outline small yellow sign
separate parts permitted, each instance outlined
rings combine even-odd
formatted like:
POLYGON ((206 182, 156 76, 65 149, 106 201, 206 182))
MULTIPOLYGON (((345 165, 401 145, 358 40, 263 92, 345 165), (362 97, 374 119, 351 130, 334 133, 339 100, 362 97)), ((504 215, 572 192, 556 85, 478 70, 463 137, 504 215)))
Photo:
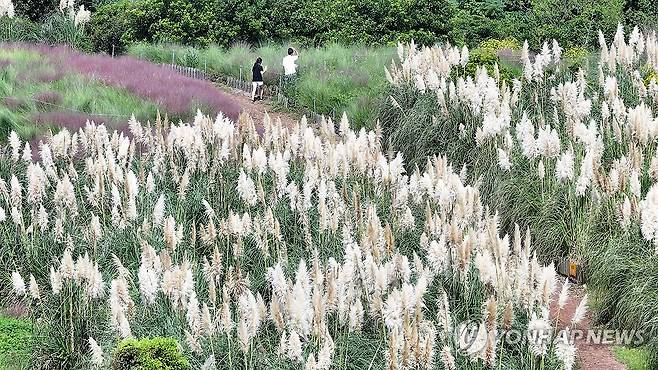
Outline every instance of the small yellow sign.
POLYGON ((578 266, 576 262, 570 261, 569 264, 569 276, 575 278, 576 278, 577 274, 577 270, 578 266))

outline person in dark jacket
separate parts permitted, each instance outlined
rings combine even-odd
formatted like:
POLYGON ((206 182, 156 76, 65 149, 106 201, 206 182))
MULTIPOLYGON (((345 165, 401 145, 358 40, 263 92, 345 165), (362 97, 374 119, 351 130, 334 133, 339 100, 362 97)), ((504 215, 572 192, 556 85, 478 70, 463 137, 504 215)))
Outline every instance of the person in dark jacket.
POLYGON ((262 100, 263 94, 263 73, 268 69, 262 65, 262 58, 258 57, 252 69, 252 99, 255 103, 257 95, 257 91, 260 99, 262 100))

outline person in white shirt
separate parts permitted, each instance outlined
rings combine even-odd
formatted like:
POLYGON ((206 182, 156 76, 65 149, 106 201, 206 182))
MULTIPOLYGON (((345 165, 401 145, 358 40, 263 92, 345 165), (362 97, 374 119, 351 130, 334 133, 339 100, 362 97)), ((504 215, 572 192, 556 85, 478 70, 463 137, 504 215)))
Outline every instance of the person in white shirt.
POLYGON ((297 68, 296 62, 298 58, 298 54, 296 50, 292 47, 288 49, 288 55, 283 58, 282 64, 284 68, 284 79, 286 83, 292 80, 296 74, 297 68))

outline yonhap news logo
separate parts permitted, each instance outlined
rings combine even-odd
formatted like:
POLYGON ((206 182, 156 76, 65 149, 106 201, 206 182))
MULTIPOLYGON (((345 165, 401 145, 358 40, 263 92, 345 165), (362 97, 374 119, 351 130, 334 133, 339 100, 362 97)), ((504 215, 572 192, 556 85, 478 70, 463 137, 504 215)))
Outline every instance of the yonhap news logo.
POLYGON ((454 340, 461 352, 465 354, 472 355, 483 351, 492 338, 496 344, 512 345, 526 343, 538 346, 548 346, 558 339, 567 340, 571 343, 577 342, 594 345, 639 346, 646 344, 647 336, 643 330, 583 329, 567 329, 556 330, 551 326, 523 330, 515 329, 506 330, 496 329, 492 331, 487 330, 485 323, 474 321, 465 321, 455 327, 454 340))

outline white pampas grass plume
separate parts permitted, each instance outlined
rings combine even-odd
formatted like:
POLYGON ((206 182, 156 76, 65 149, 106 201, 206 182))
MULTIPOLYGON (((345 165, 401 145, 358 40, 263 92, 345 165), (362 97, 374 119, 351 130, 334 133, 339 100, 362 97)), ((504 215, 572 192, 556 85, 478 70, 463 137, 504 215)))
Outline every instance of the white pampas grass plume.
POLYGON ((202 202, 203 205, 205 210, 206 215, 211 221, 215 216, 215 212, 211 205, 210 205, 206 199, 203 199, 202 202))
POLYGON ((29 142, 26 142, 23 150, 23 154, 21 158, 27 163, 31 163, 33 158, 32 157, 32 151, 29 142))
POLYGON ((236 188, 241 199, 251 206, 255 205, 257 201, 257 194, 255 185, 252 179, 242 170, 241 171, 238 181, 237 188, 236 188))
POLYGON ((201 370, 215 370, 216 368, 216 361, 214 355, 211 354, 206 360, 203 365, 202 364, 201 370))
POLYGON ((574 366, 575 362, 576 354, 577 350, 574 344, 569 341, 569 336, 567 330, 565 330, 557 341, 555 345, 555 352, 556 356, 564 365, 564 370, 572 370, 574 366))
POLYGON ((237 334, 240 344, 242 351, 245 353, 249 352, 250 344, 249 325, 246 320, 240 320, 238 326, 237 330, 237 334))
POLYGON ((94 338, 90 337, 88 339, 91 355, 91 362, 95 367, 100 368, 103 364, 104 360, 104 356, 102 348, 99 345, 94 338))
POLYGON ((148 176, 147 174, 146 186, 146 190, 149 194, 153 192, 155 189, 155 182, 153 174, 150 170, 148 176))
POLYGON ((128 122, 128 126, 131 133, 136 141, 140 141, 142 137, 143 133, 143 129, 140 123, 136 119, 134 114, 132 114, 131 117, 128 122))
POLYGON ((227 335, 231 335, 233 329, 234 323, 232 320, 230 307, 229 296, 227 292, 226 286, 224 286, 223 291, 223 300, 220 315, 220 320, 221 328, 222 332, 227 335))
POLYGON ((35 277, 31 274, 30 275, 30 279, 29 288, 30 294, 32 298, 38 300, 41 298, 40 295, 40 290, 36 281, 35 277))
POLYGON ((551 327, 549 323, 545 318, 541 317, 538 318, 534 312, 530 321, 528 324, 528 334, 527 336, 530 343, 531 349, 535 356, 545 356, 551 338, 550 333, 551 327))
POLYGON ((170 250, 174 251, 178 242, 178 236, 176 230, 175 221, 173 216, 169 216, 165 221, 163 227, 164 238, 165 242, 170 250))
POLYGON ((9 18, 13 18, 15 14, 14 5, 12 1, 10 0, 0 0, 0 17, 5 16, 5 15, 9 18))
POLYGON ((75 266, 70 249, 66 248, 62 257, 59 272, 62 280, 66 280, 75 277, 75 266))
POLYGON ((640 203, 641 227, 642 234, 645 239, 651 241, 658 241, 658 185, 654 184, 647 193, 645 199, 640 203))
POLYGON ((61 290, 62 286, 62 279, 59 271, 54 269, 51 265, 50 270, 50 280, 52 292, 55 295, 59 294, 61 290))
POLYGON ((564 307, 568 299, 569 295, 569 278, 567 277, 564 282, 562 286, 560 294, 558 300, 558 306, 561 310, 564 307))
POLYGON ((320 349, 317 360, 316 367, 319 370, 329 370, 331 364, 333 349, 333 342, 327 333, 325 336, 325 340, 320 349))
POLYGON ((203 353, 203 351, 199 342, 196 336, 191 334, 189 331, 185 330, 185 334, 186 342, 188 345, 191 351, 198 355, 203 353))
POLYGON ((558 181, 570 180, 573 179, 574 173, 574 162, 573 153, 569 150, 570 151, 565 151, 556 163, 555 174, 558 181))
POLYGON ((500 148, 498 148, 498 159, 499 167, 504 170, 506 171, 510 170, 511 166, 511 164, 508 153, 504 150, 500 148))
POLYGON ((161 194, 156 203, 153 210, 153 223, 158 226, 162 224, 162 220, 164 219, 165 203, 165 195, 161 194))
POLYGON ((281 357, 283 357, 287 355, 287 342, 288 340, 286 336, 286 332, 284 330, 281 335, 277 351, 277 354, 281 357))
POLYGON ((8 138, 9 143, 12 150, 12 159, 15 163, 20 157, 21 142, 19 137, 16 132, 12 130, 8 138))
POLYGON ((441 351, 441 361, 443 364, 445 370, 456 370, 456 367, 455 360, 452 354, 451 349, 449 346, 444 346, 442 350, 441 351))
POLYGON ((11 205, 14 207, 20 207, 22 199, 22 186, 19 181, 15 174, 12 174, 12 176, 10 180, 10 188, 11 186, 10 195, 11 205))
POLYGON ((307 358, 305 365, 305 370, 317 370, 317 365, 314 354, 312 353, 311 352, 307 358))
POLYGON ((85 9, 84 5, 80 5, 80 7, 77 13, 75 14, 74 21, 75 26, 79 26, 83 25, 87 23, 91 20, 91 12, 85 9))
POLYGON ((14 291, 18 296, 24 296, 26 292, 26 286, 24 281, 22 277, 18 271, 14 271, 11 275, 11 278, 14 291))
POLYGON ((574 326, 575 325, 582 321, 585 316, 587 310, 587 306, 588 296, 586 293, 583 298, 581 300, 573 315, 571 322, 574 326))
POLYGON ((302 344, 299 336, 296 331, 292 330, 289 337, 287 346, 288 350, 287 355, 290 359, 296 362, 302 361, 302 344))
POLYGON ((463 67, 465 67, 469 60, 469 51, 466 45, 465 44, 462 48, 460 55, 460 65, 463 67))

